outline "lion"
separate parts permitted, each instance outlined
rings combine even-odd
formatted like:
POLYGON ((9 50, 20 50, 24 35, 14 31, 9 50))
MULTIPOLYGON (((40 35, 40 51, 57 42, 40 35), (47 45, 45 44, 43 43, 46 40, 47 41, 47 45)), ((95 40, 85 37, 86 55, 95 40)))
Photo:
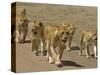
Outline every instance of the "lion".
POLYGON ((20 16, 16 16, 16 21, 17 21, 16 25, 17 23, 16 28, 14 32, 13 36, 15 36, 14 42, 15 41, 17 43, 24 43, 27 35, 28 29, 28 23, 30 22, 26 16, 26 9, 23 9, 20 16))
POLYGON ((68 39, 66 43, 66 51, 70 51, 71 49, 70 50, 71 47, 72 39, 75 32, 76 28, 74 24, 68 24, 64 23, 66 24, 61 24, 66 28, 64 29, 68 30, 69 34, 68 39))
POLYGON ((19 25, 19 29, 18 29, 20 37, 19 40, 20 43, 24 43, 27 35, 28 29, 28 22, 29 22, 27 18, 26 18, 22 19, 22 20, 19 25))
POLYGON ((53 26, 55 27, 51 26, 48 26, 46 27, 44 32, 45 32, 46 46, 47 50, 47 54, 46 58, 49 62, 50 63, 52 64, 53 63, 57 65, 57 67, 62 67, 63 65, 62 61, 61 63, 61 58, 64 50, 66 47, 66 43, 68 36, 69 33, 68 32, 65 28, 65 27, 60 25, 58 26, 53 26))
POLYGON ((45 46, 45 42, 44 31, 45 27, 42 22, 38 21, 33 21, 32 35, 32 40, 31 38, 32 44, 32 52, 36 55, 46 55, 45 46))
POLYGON ((83 54, 82 52, 84 48, 86 52, 86 57, 89 58, 90 56, 89 49, 91 44, 93 46, 94 50, 94 57, 97 58, 97 48, 96 50, 97 46, 97 35, 96 31, 82 31, 81 35, 80 44, 80 48, 79 55, 82 56, 83 54))

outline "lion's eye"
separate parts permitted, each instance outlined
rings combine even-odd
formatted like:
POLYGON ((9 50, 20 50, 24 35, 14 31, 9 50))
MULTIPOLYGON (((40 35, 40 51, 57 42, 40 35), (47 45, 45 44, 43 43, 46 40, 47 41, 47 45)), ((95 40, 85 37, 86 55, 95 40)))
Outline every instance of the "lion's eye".
POLYGON ((36 26, 34 26, 33 29, 36 30, 39 28, 36 26))
POLYGON ((69 33, 70 32, 66 32, 67 36, 69 33))
POLYGON ((64 32, 61 32, 61 34, 64 34, 64 32))
POLYGON ((34 29, 30 30, 33 32, 34 32, 34 29))
POLYGON ((37 28, 37 26, 33 26, 36 28, 37 28))
POLYGON ((96 34, 93 35, 96 36, 96 34))
POLYGON ((41 27, 43 25, 40 21, 39 26, 41 27))

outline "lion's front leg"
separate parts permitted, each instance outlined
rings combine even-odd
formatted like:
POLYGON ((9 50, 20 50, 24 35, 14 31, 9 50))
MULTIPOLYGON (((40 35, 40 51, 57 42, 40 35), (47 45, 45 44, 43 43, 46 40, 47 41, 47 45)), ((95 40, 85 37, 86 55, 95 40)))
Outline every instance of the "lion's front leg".
POLYGON ((48 54, 49 59, 49 63, 51 64, 55 63, 54 62, 53 58, 49 55, 48 54))
POLYGON ((85 44, 85 45, 86 57, 89 58, 90 58, 89 49, 89 44, 85 44))
POLYGON ((18 43, 19 43, 20 39, 20 35, 18 30, 16 30, 13 35, 14 39, 15 42, 18 43))
POLYGON ((46 42, 46 48, 47 52, 46 56, 46 60, 49 60, 49 48, 50 50, 49 40, 44 41, 46 42))
POLYGON ((97 58, 97 47, 96 46, 92 46, 94 47, 94 57, 97 58))
POLYGON ((32 42, 32 53, 36 55, 36 56, 40 55, 39 49, 39 45, 40 41, 37 39, 33 39, 32 42))
POLYGON ((66 43, 66 50, 69 51, 70 51, 72 39, 72 33, 68 38, 68 39, 66 43))
POLYGON ((25 41, 25 34, 27 34, 23 32, 25 31, 21 31, 20 33, 19 40, 20 43, 24 43, 25 41))
POLYGON ((61 60, 63 54, 64 48, 65 47, 62 48, 61 46, 59 49, 59 59, 61 60))
POLYGON ((48 40, 46 40, 46 49, 47 51, 46 60, 48 60, 51 65, 52 63, 53 65, 54 61, 52 57, 52 54, 50 48, 50 41, 48 40))
POLYGON ((62 67, 63 66, 62 61, 61 63, 59 56, 58 58, 58 54, 57 54, 55 49, 54 49, 53 45, 50 45, 50 51, 52 58, 54 61, 54 62, 57 66, 58 67, 62 67))
POLYGON ((85 43, 81 40, 80 45, 79 56, 82 56, 83 54, 83 52, 82 52, 85 47, 85 43))
POLYGON ((25 31, 23 31, 23 42, 25 42, 28 30, 29 29, 25 29, 25 31))
POLYGON ((93 45, 94 57, 97 58, 97 40, 94 40, 93 43, 93 45))
POLYGON ((66 51, 70 51, 70 49, 69 42, 66 42, 66 50, 65 48, 66 51))
POLYGON ((46 55, 47 54, 46 47, 45 39, 44 36, 41 40, 41 55, 46 55))

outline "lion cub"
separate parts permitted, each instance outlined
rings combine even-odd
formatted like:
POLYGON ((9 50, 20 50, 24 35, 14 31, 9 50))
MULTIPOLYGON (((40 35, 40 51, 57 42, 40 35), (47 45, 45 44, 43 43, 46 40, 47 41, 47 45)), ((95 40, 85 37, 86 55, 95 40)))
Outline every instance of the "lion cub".
POLYGON ((97 58, 97 49, 96 51, 97 45, 97 36, 96 31, 82 31, 81 36, 80 44, 80 48, 79 55, 82 55, 83 54, 82 51, 84 48, 86 52, 86 57, 89 58, 90 57, 89 52, 89 47, 92 43, 92 45, 94 49, 94 57, 97 58))
POLYGON ((42 22, 36 21, 33 22, 32 35, 32 52, 37 55, 45 55, 45 41, 44 32, 44 28, 45 28, 42 22))

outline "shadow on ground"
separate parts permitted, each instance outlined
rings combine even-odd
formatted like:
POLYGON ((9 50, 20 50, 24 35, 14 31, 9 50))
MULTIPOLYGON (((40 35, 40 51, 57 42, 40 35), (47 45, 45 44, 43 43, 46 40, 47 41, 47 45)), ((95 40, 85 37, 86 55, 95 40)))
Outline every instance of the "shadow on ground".
POLYGON ((63 66, 69 66, 80 67, 85 67, 81 65, 80 65, 75 62, 71 61, 63 61, 61 62, 65 65, 63 66))
POLYGON ((31 40, 26 40, 23 42, 19 42, 20 44, 31 43, 31 40))
POLYGON ((71 47, 71 50, 80 50, 80 47, 78 46, 75 46, 71 47))
POLYGON ((27 40, 23 43, 31 43, 31 40, 27 40))

